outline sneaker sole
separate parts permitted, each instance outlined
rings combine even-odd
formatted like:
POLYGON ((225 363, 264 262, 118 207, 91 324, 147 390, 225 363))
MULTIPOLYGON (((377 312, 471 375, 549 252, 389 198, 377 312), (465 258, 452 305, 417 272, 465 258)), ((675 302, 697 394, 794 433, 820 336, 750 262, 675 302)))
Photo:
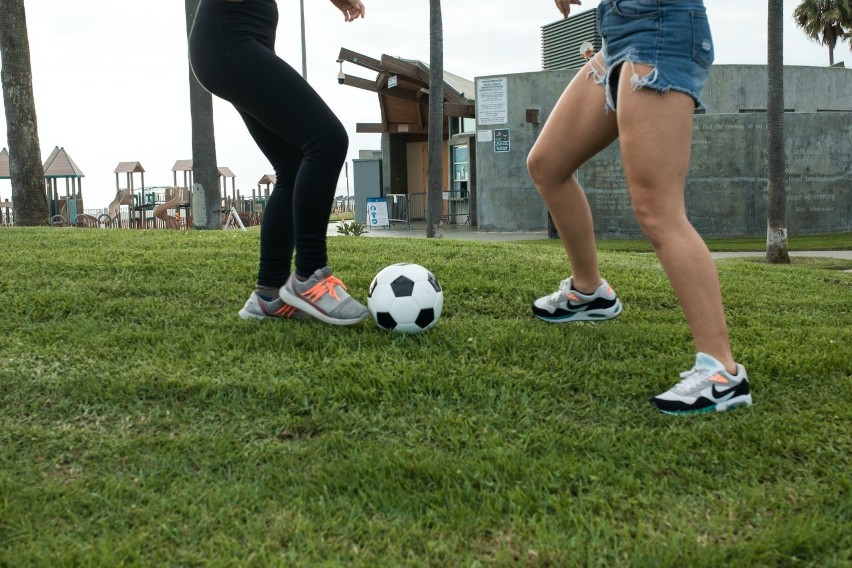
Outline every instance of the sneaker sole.
POLYGON ((678 411, 664 410, 655 406, 659 412, 669 415, 683 415, 702 414, 709 413, 714 411, 719 412, 724 412, 728 410, 734 410, 738 408, 743 408, 753 405, 751 394, 738 397, 718 404, 692 410, 684 410, 678 411))
POLYGON ((244 309, 241 309, 238 313, 239 317, 244 320, 263 320, 268 317, 255 314, 244 309))
POLYGON ((583 321, 603 321, 613 319, 622 313, 622 304, 618 300, 616 305, 609 309, 605 310, 599 310, 576 312, 567 315, 551 317, 543 316, 534 312, 535 316, 540 319, 552 323, 565 323, 583 321))
POLYGON ((347 319, 335 318, 319 310, 312 304, 291 293, 285 286, 280 289, 279 294, 280 298, 288 304, 302 311, 319 320, 332 325, 345 326, 355 325, 364 321, 369 316, 369 312, 365 313, 362 317, 353 319, 347 319))

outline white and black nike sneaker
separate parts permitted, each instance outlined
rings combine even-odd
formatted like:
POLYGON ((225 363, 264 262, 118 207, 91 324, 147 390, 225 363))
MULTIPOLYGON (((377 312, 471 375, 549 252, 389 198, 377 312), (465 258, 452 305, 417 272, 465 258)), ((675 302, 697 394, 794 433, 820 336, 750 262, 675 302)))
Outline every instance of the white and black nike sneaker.
POLYGON ((737 363, 737 375, 732 375, 726 371, 724 365, 708 354, 698 352, 695 365, 692 369, 680 374, 682 380, 670 390, 651 399, 651 403, 661 412, 672 414, 701 413, 715 411, 720 412, 740 406, 750 406, 752 402, 747 374, 745 368, 737 363))
POLYGON ((581 321, 600 321, 614 318, 622 312, 622 305, 609 284, 602 279, 601 284, 595 292, 589 295, 581 293, 573 289, 571 277, 560 282, 558 291, 535 300, 532 306, 532 310, 535 316, 545 321, 559 323, 581 321))

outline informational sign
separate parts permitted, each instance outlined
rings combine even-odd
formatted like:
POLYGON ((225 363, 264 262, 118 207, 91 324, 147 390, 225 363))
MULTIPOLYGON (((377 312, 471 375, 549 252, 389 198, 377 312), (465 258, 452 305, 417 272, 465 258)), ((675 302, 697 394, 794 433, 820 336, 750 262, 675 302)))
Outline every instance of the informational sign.
POLYGON ((493 139, 493 135, 492 130, 488 129, 489 130, 477 130, 477 142, 491 142, 493 139))
POLYGON ((389 221, 386 197, 379 197, 377 198, 367 198, 367 208, 368 226, 389 226, 389 221))
POLYGON ((398 75, 394 75, 388 78, 388 89, 393 88, 397 86, 398 82, 398 75))
POLYGON ((494 152, 510 152, 510 132, 508 128, 504 129, 494 129, 494 152))
POLYGON ((476 111, 477 122, 481 125, 500 124, 504 124, 508 123, 508 112, 507 79, 505 76, 500 78, 487 78, 477 80, 476 111))

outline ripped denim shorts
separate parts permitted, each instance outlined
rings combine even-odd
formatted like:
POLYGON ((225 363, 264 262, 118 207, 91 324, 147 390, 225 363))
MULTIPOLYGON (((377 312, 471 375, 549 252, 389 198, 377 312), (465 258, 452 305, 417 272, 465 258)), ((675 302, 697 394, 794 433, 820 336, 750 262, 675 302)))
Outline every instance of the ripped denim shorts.
POLYGON ((714 59, 714 47, 704 4, 702 0, 601 0, 597 10, 597 26, 604 43, 602 53, 606 68, 593 70, 596 81, 606 89, 606 107, 615 111, 619 76, 623 69, 631 75, 631 82, 634 89, 647 88, 662 92, 673 90, 692 96, 697 108, 704 108, 700 96, 709 76, 710 68, 714 59), (635 72, 631 63, 640 63, 652 67, 652 72, 641 75, 635 72))

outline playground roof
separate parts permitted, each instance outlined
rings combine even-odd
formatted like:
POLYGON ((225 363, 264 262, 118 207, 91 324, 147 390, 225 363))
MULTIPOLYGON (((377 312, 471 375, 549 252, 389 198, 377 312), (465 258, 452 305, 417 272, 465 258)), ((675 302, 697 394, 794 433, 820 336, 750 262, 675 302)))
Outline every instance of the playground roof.
POLYGON ((277 179, 275 175, 273 174, 268 174, 266 175, 265 175, 257 182, 259 185, 264 184, 275 184, 277 179))
POLYGON ((193 160, 177 160, 174 165, 172 169, 173 172, 184 171, 192 171, 193 167, 193 160))
POLYGON ((57 146, 45 162, 44 169, 45 178, 80 178, 85 176, 63 148, 57 146))
POLYGON ((120 162, 113 173, 144 173, 145 171, 140 162, 120 162))
MULTIPOLYGON (((193 171, 193 160, 177 160, 173 166, 172 171, 175 172, 193 171)), ((223 177, 236 178, 235 174, 227 167, 218 167, 218 175, 223 177)))
POLYGON ((7 179, 11 178, 10 173, 9 156, 8 151, 5 147, 0 152, 0 179, 7 179))

